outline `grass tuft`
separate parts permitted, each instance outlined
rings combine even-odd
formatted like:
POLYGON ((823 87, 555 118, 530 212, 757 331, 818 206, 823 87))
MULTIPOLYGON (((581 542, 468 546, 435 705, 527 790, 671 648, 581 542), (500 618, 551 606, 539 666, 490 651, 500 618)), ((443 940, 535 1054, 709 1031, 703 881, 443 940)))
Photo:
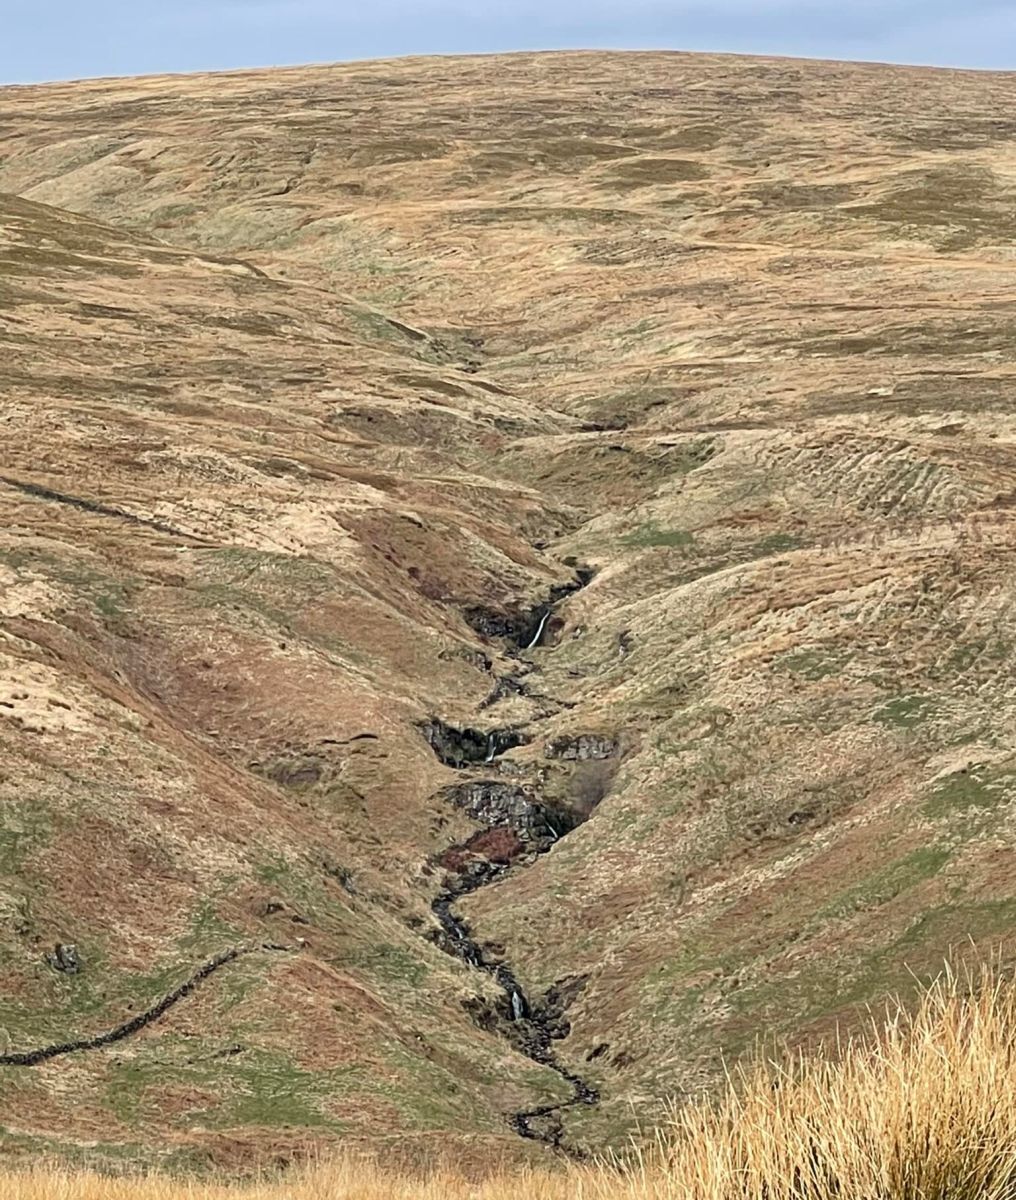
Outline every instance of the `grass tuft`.
POLYGON ((829 1047, 830 1053, 799 1054, 787 1063, 761 1059, 732 1073, 722 1097, 675 1108, 670 1125, 626 1159, 546 1169, 510 1168, 478 1181, 466 1179, 452 1166, 420 1174, 405 1173, 354 1157, 305 1170, 286 1179, 234 1186, 166 1178, 120 1179, 42 1169, 0 1175, 0 1200, 361 1200, 685 1200, 1008 1200, 1016 1194, 1016 1001, 1011 982, 983 967, 977 975, 946 970, 912 1012, 894 1005, 873 1021, 870 1035, 829 1047))

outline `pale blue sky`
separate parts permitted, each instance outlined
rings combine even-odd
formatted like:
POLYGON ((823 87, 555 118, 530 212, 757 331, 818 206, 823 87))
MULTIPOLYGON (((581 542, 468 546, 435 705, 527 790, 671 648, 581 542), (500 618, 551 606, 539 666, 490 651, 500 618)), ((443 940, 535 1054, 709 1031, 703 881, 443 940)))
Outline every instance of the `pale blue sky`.
POLYGON ((1007 69, 1016 67, 1016 0, 800 0, 0 0, 0 83, 101 75, 210 69, 430 53, 454 53, 557 48, 656 48, 796 55, 1007 69))

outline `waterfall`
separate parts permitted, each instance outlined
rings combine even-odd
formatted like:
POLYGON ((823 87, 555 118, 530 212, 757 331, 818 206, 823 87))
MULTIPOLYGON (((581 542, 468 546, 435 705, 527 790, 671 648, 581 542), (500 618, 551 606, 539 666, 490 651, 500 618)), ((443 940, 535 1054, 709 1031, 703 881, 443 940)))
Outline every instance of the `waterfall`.
POLYGON ((493 732, 488 735, 487 744, 487 755, 484 761, 486 763, 492 763, 497 752, 497 735, 493 732))
POLYGON ((512 1019, 516 1021, 523 1019, 526 1015, 526 1005, 524 999, 518 990, 513 990, 511 996, 511 1003, 512 1019))
POLYGON ((530 642, 525 648, 527 650, 534 648, 538 645, 541 639, 547 622, 551 614, 551 610, 548 608, 541 618, 535 634, 530 642))

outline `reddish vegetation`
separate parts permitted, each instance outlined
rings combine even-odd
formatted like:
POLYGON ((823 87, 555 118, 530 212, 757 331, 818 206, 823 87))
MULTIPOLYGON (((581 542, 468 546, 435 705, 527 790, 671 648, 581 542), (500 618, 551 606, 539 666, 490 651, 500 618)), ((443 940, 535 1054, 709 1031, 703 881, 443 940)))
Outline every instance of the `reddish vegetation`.
POLYGON ((507 864, 526 851, 526 845, 515 830, 505 826, 484 830, 474 835, 461 846, 452 846, 437 858, 437 864, 449 871, 460 872, 471 862, 483 860, 498 864, 507 864))
POLYGON ((498 827, 493 829, 482 831, 468 841, 468 849, 494 863, 507 864, 525 851, 525 844, 513 829, 506 827, 498 827))

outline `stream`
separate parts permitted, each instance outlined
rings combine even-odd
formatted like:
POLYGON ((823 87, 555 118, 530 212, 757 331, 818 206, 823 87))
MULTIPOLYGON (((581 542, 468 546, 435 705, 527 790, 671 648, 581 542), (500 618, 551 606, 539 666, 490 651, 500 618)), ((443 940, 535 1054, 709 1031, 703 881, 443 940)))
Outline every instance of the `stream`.
MULTIPOLYGON (((563 1013, 570 998, 561 996, 556 987, 541 998, 529 996, 509 963, 488 959, 483 947, 472 938, 467 922, 455 913, 456 901, 525 867, 512 866, 514 857, 545 853, 581 821, 576 815, 548 809, 531 787, 491 774, 471 777, 466 783, 442 791, 441 797, 467 813, 485 829, 467 841, 448 846, 437 859, 447 867, 442 888, 430 904, 441 930, 433 937, 440 947, 469 966, 493 977, 504 997, 493 1007, 477 997, 471 1013, 481 1027, 505 1037, 518 1052, 553 1071, 570 1086, 570 1098, 517 1111, 508 1116, 510 1126, 519 1136, 542 1143, 571 1158, 583 1158, 583 1151, 565 1144, 562 1116, 569 1107, 598 1104, 599 1094, 592 1085, 558 1061, 551 1042, 571 1031, 563 1013), (493 856, 476 858, 475 843, 486 834, 514 842, 496 862, 493 856)), ((443 763, 461 770, 468 766, 494 769, 498 755, 531 739, 513 728, 482 732, 473 729, 457 730, 435 717, 420 728, 443 763)), ((511 639, 516 652, 539 646, 557 605, 590 581, 592 571, 578 570, 575 583, 555 587, 549 600, 527 615, 513 618, 485 615, 470 622, 482 632, 511 639)), ((585 981, 575 981, 579 990, 585 981)))

